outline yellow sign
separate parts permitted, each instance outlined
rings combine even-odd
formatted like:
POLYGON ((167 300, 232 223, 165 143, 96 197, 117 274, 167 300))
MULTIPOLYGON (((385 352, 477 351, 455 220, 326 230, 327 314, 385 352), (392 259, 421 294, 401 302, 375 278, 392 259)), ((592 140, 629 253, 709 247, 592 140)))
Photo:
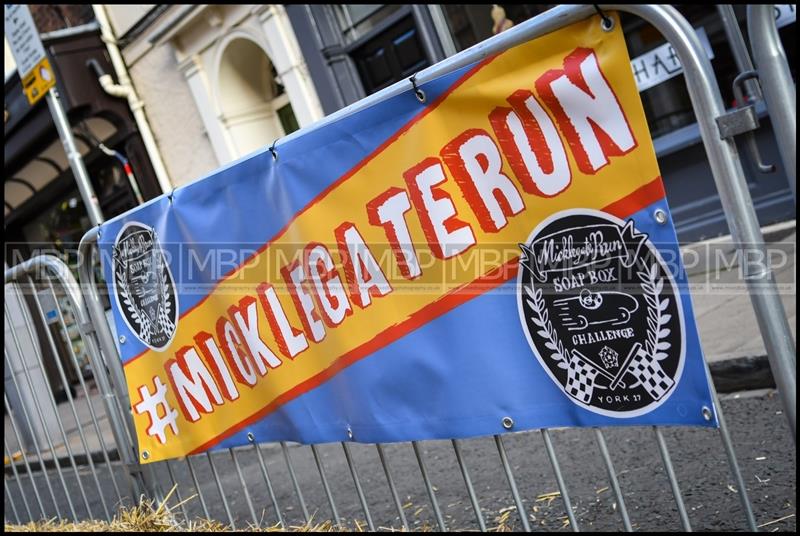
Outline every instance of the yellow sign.
POLYGON ((45 95, 49 89, 55 86, 56 82, 54 73, 47 58, 43 58, 28 74, 22 81, 23 90, 28 99, 30 104, 33 105, 45 95))
POLYGON ((23 90, 32 106, 40 99, 55 85, 55 74, 51 67, 37 29, 27 5, 15 4, 4 4, 4 25, 5 35, 13 56, 21 79, 23 90))

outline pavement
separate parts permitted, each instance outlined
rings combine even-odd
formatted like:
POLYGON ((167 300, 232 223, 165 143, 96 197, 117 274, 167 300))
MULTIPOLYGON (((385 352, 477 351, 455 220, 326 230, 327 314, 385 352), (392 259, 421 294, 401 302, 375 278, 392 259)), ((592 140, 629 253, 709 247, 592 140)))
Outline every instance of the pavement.
MULTIPOLYGON (((725 392, 775 386, 769 370, 766 351, 742 271, 742 264, 730 236, 688 245, 682 248, 682 255, 688 276, 695 316, 705 357, 710 367, 718 391, 725 392)), ((796 220, 762 229, 776 283, 794 339, 796 340, 796 305, 797 283, 795 263, 796 257, 796 220)))
MULTIPOLYGON (((723 394, 723 405, 759 518, 769 529, 794 530, 795 469, 795 450, 775 391, 750 391, 774 386, 755 316, 730 237, 687 245, 682 250, 701 342, 717 389, 723 394)), ((692 504, 690 513, 707 531, 742 528, 741 510, 715 431, 678 428, 667 432, 667 442, 684 456, 675 464, 680 480, 694 482, 684 489, 684 500, 692 504), (722 498, 708 495, 710 488, 722 493, 722 498), (698 456, 685 456, 688 451, 696 451, 698 456)), ((637 520, 634 528, 655 530, 673 524, 680 527, 667 484, 654 489, 652 479, 665 479, 650 433, 643 428, 619 428, 607 432, 613 458, 626 458, 626 466, 619 474, 630 512, 651 512, 637 520)), ((587 430, 553 431, 570 481, 584 486, 572 503, 586 527, 616 531, 616 506, 600 462, 583 460, 585 449, 596 449, 587 430)), ((518 481, 525 483, 529 522, 547 530, 569 529, 559 495, 546 495, 558 491, 541 445, 532 448, 531 441, 542 443, 537 432, 508 435, 507 445, 518 481)), ((101 497, 112 506, 118 502, 111 491, 108 468, 99 470, 101 494, 92 489, 85 448, 99 465, 98 442, 84 394, 78 390, 75 409, 86 440, 85 446, 69 405, 62 403, 58 409, 66 426, 67 442, 59 432, 53 438, 57 458, 64 460, 67 445, 79 460, 76 469, 64 468, 68 490, 76 472, 85 480, 85 491, 73 496, 79 512, 83 494, 96 512, 100 510, 101 497)), ((491 439, 482 438, 464 442, 465 458, 472 459, 478 473, 488 475, 477 489, 488 525, 517 527, 516 514, 502 470, 496 466, 497 452, 491 439)), ((477 527, 449 442, 424 442, 422 446, 433 480, 443 492, 439 499, 449 525, 468 529, 477 527)), ((794 221, 763 229, 781 297, 796 340, 796 225, 794 221)), ((417 489, 402 496, 412 527, 435 526, 430 504, 419 481, 419 468, 408 444, 386 446, 398 488, 417 489)), ((360 466, 369 503, 377 502, 376 523, 398 527, 399 520, 393 512, 381 466, 377 464, 374 446, 352 445, 358 465, 368 462, 370 469, 360 466)), ((329 476, 334 495, 347 497, 338 512, 347 519, 364 518, 339 445, 320 445, 321 461, 336 474, 329 476)), ((299 524, 302 519, 280 446, 272 444, 261 447, 269 471, 276 471, 276 493, 285 516, 299 524)), ((309 448, 292 445, 289 449, 308 503, 321 510, 320 517, 331 518, 309 448)), ((226 520, 207 461, 197 469, 203 492, 215 498, 209 506, 215 519, 226 520)), ((239 526, 251 521, 243 494, 237 491, 229 496, 234 517, 239 526)), ((110 445, 113 441, 98 393, 89 392, 101 433, 110 445)), ((171 463, 185 496, 193 485, 185 463, 171 463)), ((262 506, 258 513, 274 523, 263 486, 254 491, 253 502, 262 506)), ((242 490, 232 466, 219 469, 224 488, 242 490)), ((8 416, 4 417, 7 453, 19 450, 8 416)), ((241 461, 245 478, 261 474, 254 455, 247 461, 241 461)), ((118 463, 114 463, 115 483, 126 494, 125 475, 118 463)), ((192 515, 203 514, 196 498, 189 508, 192 515)), ((215 453, 214 459, 230 465, 230 455, 215 453)), ((47 466, 52 467, 52 454, 44 453, 47 466)), ((35 454, 28 453, 28 462, 35 462, 35 454)))

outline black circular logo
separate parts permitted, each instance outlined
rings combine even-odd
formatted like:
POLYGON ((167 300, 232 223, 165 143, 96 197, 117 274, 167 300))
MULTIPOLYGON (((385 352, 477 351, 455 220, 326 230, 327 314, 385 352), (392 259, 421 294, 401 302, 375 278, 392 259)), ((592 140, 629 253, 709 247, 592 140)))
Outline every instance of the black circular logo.
POLYGON ((555 214, 537 226, 526 244, 521 244, 518 303, 523 328, 534 353, 548 374, 575 403, 597 413, 619 417, 632 417, 652 411, 671 395, 681 376, 684 356, 684 326, 680 298, 670 272, 646 234, 636 231, 632 220, 624 221, 601 211, 574 209, 555 214))
POLYGON ((133 222, 125 225, 119 233, 113 247, 113 265, 115 294, 119 309, 128 326, 141 342, 154 350, 161 351, 169 345, 176 330, 178 318, 177 295, 173 278, 158 241, 157 235, 153 229, 142 224, 133 222))

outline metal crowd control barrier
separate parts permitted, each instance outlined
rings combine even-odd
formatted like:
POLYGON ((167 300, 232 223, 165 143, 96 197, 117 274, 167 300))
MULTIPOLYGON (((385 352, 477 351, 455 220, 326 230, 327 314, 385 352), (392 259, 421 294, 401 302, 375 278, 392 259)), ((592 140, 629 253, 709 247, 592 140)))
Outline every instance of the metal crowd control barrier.
POLYGON ((756 65, 779 150, 792 193, 796 200, 796 90, 788 64, 787 58, 779 37, 774 16, 774 5, 749 5, 747 14, 748 32, 756 65))
POLYGON ((6 376, 5 408, 6 412, 4 444, 7 476, 10 467, 14 482, 5 486, 17 487, 29 520, 56 517, 61 520, 109 517, 119 504, 131 504, 141 491, 141 485, 132 479, 126 468, 131 466, 130 436, 121 423, 122 408, 108 380, 107 361, 119 362, 118 354, 100 353, 79 287, 68 267, 53 256, 38 256, 5 271, 5 294, 4 313, 6 325, 4 348, 6 376), (88 465, 89 475, 77 468, 88 465))
MULTIPOLYGON (((609 483, 595 493, 607 491, 613 495, 613 509, 626 531, 642 525, 630 516, 633 508, 654 506, 648 497, 643 504, 636 491, 623 492, 626 486, 643 485, 645 490, 652 489, 657 478, 665 478, 673 496, 678 521, 684 529, 691 530, 691 516, 698 514, 686 507, 679 480, 680 464, 674 465, 668 447, 671 432, 654 426, 652 441, 638 433, 633 449, 638 456, 649 447, 653 457, 642 469, 652 472, 633 480, 614 467, 627 443, 616 442, 618 430, 540 430, 541 444, 533 431, 479 439, 370 445, 351 443, 299 446, 284 443, 259 445, 251 438, 250 446, 222 450, 146 465, 141 473, 133 472, 151 497, 164 497, 177 485, 171 507, 187 518, 219 519, 233 527, 276 525, 283 527, 326 520, 352 528, 440 528, 459 528, 448 512, 470 510, 480 531, 508 528, 516 516, 522 530, 567 528, 578 531, 589 514, 574 502, 577 485, 566 486, 573 469, 561 470, 567 451, 571 462, 579 464, 584 486, 609 483), (554 490, 531 499, 531 486, 554 490), (553 514, 550 502, 563 505, 563 515, 553 514), (501 508, 510 499, 514 506, 501 508)), ((640 16, 663 33, 681 60, 709 159, 735 241, 765 250, 734 143, 720 138, 715 120, 724 110, 712 69, 692 28, 674 8, 667 6, 609 5, 600 9, 625 11, 640 16)), ((117 426, 121 443, 131 440, 130 406, 121 366, 98 293, 92 261, 99 230, 94 228, 81 241, 79 269, 94 341, 106 359, 111 389, 122 413, 117 426)), ((418 73, 416 83, 423 83, 448 72, 595 14, 594 6, 560 6, 418 73)), ((777 293, 751 294, 789 421, 794 434, 794 347, 777 293), (791 369, 791 383, 780 375, 791 369)), ((712 383, 711 388, 720 421, 719 435, 735 487, 728 488, 739 496, 747 529, 758 529, 720 404, 712 383)), ((318 124, 315 129, 412 87, 408 82, 400 82, 338 112, 318 124)), ((757 273, 753 291, 775 290, 768 266, 757 273)), ((24 491, 21 502, 10 500, 16 517, 29 508, 24 491)), ((120 450, 132 454, 131 468, 136 469, 136 448, 133 440, 120 450)), ((14 482, 6 480, 6 497, 14 496, 14 482)))

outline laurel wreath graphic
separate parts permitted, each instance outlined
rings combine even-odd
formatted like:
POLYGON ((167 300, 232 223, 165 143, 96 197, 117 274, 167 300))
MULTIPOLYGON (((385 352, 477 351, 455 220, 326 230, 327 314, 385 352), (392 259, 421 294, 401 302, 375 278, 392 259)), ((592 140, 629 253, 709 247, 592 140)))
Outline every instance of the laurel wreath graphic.
POLYGON ((658 275, 659 264, 655 263, 649 267, 644 261, 640 260, 642 270, 637 273, 641 287, 644 292, 643 296, 648 305, 648 315, 647 320, 648 328, 645 349, 649 357, 659 361, 668 357, 666 350, 670 349, 671 343, 662 339, 670 335, 671 330, 666 326, 671 319, 671 315, 663 312, 668 308, 670 301, 668 297, 660 298, 663 287, 663 278, 658 275))
POLYGON ((536 315, 530 317, 531 321, 540 328, 537 332, 542 338, 547 339, 545 345, 551 352, 550 356, 552 360, 558 361, 557 366, 562 369, 567 369, 568 365, 567 352, 556 331, 549 317, 549 313, 546 309, 541 289, 534 289, 532 281, 530 284, 524 287, 526 294, 530 297, 526 301, 536 315))
POLYGON ((160 308, 158 318, 159 322, 159 326, 169 338, 175 330, 175 325, 170 318, 171 308, 171 304, 169 294, 169 276, 166 262, 162 259, 160 263, 162 270, 162 276, 161 295, 163 308, 160 308))
MULTIPOLYGON (((140 326, 139 335, 145 344, 150 344, 153 336, 155 334, 153 324, 147 316, 142 314, 131 298, 128 284, 125 278, 123 269, 122 271, 119 264, 116 271, 116 280, 120 296, 126 309, 130 314, 134 322, 140 326)), ((171 336, 175 329, 175 325, 170 318, 171 310, 171 301, 169 297, 169 277, 166 263, 161 260, 160 265, 162 282, 160 291, 163 305, 160 305, 157 317, 158 328, 169 336, 171 336)))
POLYGON ((146 316, 140 314, 138 307, 132 301, 130 297, 129 288, 122 269, 118 267, 116 274, 116 281, 119 288, 119 294, 122 299, 124 306, 131 316, 134 322, 140 326, 139 336, 146 344, 150 344, 151 336, 151 324, 149 320, 146 316))

